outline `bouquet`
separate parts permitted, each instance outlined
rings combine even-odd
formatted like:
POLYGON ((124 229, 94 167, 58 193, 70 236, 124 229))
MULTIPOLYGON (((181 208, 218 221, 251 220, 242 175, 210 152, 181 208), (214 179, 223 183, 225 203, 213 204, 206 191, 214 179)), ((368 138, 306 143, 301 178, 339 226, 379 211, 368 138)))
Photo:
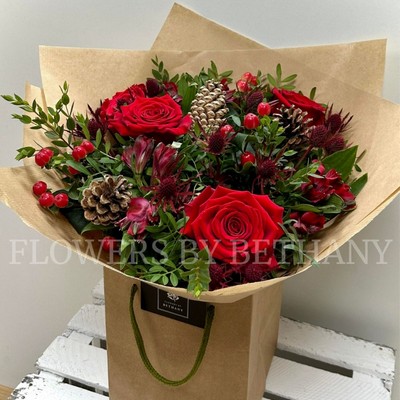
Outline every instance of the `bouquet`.
POLYGON ((27 86, 27 101, 16 95, 5 97, 24 111, 14 116, 25 124, 25 145, 17 153, 26 166, 1 170, 0 197, 28 224, 51 238, 111 268, 105 269, 108 368, 111 398, 121 400, 136 394, 142 399, 260 398, 265 388, 265 378, 275 350, 280 314, 281 282, 327 255, 369 223, 399 192, 398 146, 391 136, 400 123, 398 107, 369 94, 379 92, 382 64, 370 55, 382 50, 382 42, 310 50, 307 57, 289 51, 274 52, 184 10, 185 18, 177 14, 166 22, 152 52, 40 48, 43 91, 27 86), (215 319, 206 322, 200 349, 196 354, 201 335, 198 328, 141 309, 145 288, 155 289, 158 304, 194 313, 215 308, 215 319), (355 70, 350 58, 334 71, 325 70, 327 56, 344 61, 338 53, 350 54, 369 68, 355 70), (202 35, 186 35, 190 20, 204 31, 202 35), (368 175, 360 173, 360 165, 370 173, 368 200, 363 190, 368 175), (141 301, 131 295, 140 278, 141 301), (194 297, 196 307, 182 308, 179 299, 189 304, 194 297), (306 59, 315 70, 295 61, 306 59), (158 386, 153 377, 169 385, 158 386), (190 51, 163 51, 164 48, 190 51), (345 81, 335 80, 329 72, 345 81), (218 49, 207 52, 206 46, 218 49))
POLYGON ((34 183, 32 189, 41 207, 53 213, 62 213, 80 234, 101 240, 101 248, 109 263, 127 274, 153 283, 186 288, 197 297, 204 291, 257 282, 290 274, 307 260, 314 261, 304 248, 314 235, 356 206, 355 198, 367 181, 367 174, 355 177, 353 170, 361 171, 357 164, 360 156, 357 145, 349 144, 348 132, 351 128, 352 115, 327 99, 321 103, 314 100, 316 88, 307 96, 295 88, 296 73, 284 77, 280 63, 273 73, 257 71, 241 71, 239 80, 232 80, 232 70, 220 72, 214 62, 194 75, 184 72, 171 76, 163 62, 155 56, 151 76, 144 82, 136 82, 96 104, 89 105, 87 114, 75 113, 67 81, 60 88, 60 99, 45 112, 35 100, 31 103, 16 95, 2 97, 26 112, 12 116, 35 130, 41 130, 49 142, 47 146, 19 148, 17 159, 33 157, 38 168, 54 171, 62 182, 63 188, 55 191, 43 179, 34 183))

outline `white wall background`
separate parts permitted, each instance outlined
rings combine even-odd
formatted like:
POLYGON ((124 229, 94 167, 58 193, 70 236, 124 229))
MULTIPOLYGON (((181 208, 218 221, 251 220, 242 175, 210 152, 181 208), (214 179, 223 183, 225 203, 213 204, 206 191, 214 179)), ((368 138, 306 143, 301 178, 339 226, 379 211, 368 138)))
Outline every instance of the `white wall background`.
MULTIPOLYGON (((82 265, 77 257, 72 257, 66 265, 30 264, 36 250, 38 260, 42 261, 54 248, 51 242, 25 226, 11 211, 0 204, 0 252, 2 259, 0 270, 0 384, 15 386, 24 375, 34 369, 34 362, 55 336, 63 331, 68 320, 84 302, 90 301, 90 291, 101 276, 101 268, 89 263, 82 265), (13 265, 11 240, 26 240, 32 244, 25 249, 25 256, 17 256, 18 265, 13 265)), ((142 49, 150 47, 172 4, 173 0, 120 0, 116 1, 94 0, 49 1, 0 0, 0 93, 23 93, 25 80, 40 86, 38 45, 142 49)), ((361 248, 364 239, 377 240, 382 249, 388 240, 392 241, 385 254, 385 265, 379 264, 379 255, 375 247, 370 247, 368 266, 357 255, 353 256, 354 265, 343 265, 332 257, 329 263, 292 279, 286 284, 283 311, 285 315, 341 331, 400 349, 399 299, 400 277, 399 259, 400 237, 399 229, 400 203, 398 198, 384 212, 356 237, 356 244, 361 248)), ((392 101, 400 103, 400 2, 396 0, 325 0, 304 0, 300 1, 278 0, 219 1, 205 0, 182 0, 182 4, 226 26, 272 47, 291 47, 382 38, 388 38, 386 75, 383 96, 392 101)), ((13 108, 0 100, 0 166, 15 166, 15 150, 21 144, 21 126, 8 118, 13 108)), ((60 263, 69 256, 64 249, 56 248, 55 253, 60 263)), ((393 399, 400 398, 399 384, 397 383, 393 399)), ((350 255, 346 245, 342 256, 348 260, 350 255)))

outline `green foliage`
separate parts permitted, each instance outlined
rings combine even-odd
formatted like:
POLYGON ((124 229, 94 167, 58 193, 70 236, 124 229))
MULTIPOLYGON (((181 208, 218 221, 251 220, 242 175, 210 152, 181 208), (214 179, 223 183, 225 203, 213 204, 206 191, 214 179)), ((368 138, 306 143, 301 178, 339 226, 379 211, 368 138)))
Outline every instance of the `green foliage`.
MULTIPOLYGON (((284 234, 273 253, 281 264, 278 272, 268 274, 272 277, 284 274, 295 265, 302 265, 307 259, 316 264, 304 249, 304 241, 308 239, 308 234, 296 232, 292 213, 312 212, 326 217, 326 222, 349 210, 349 205, 338 195, 331 192, 324 199, 313 202, 307 198, 306 188, 315 180, 325 179, 318 169, 322 164, 327 172, 334 168, 349 185, 353 194, 357 195, 367 182, 367 173, 358 178, 352 177, 353 170, 359 171, 358 163, 363 154, 357 157, 357 145, 329 155, 324 148, 312 148, 306 134, 299 138, 274 115, 259 116, 259 122, 254 129, 244 128, 244 118, 249 112, 256 113, 257 103, 273 101, 272 88, 295 90, 296 74, 284 76, 279 63, 274 74, 257 72, 256 77, 243 92, 236 90, 228 91, 223 113, 224 123, 231 124, 235 131, 215 140, 224 149, 212 151, 211 141, 212 133, 195 123, 187 134, 175 138, 175 142, 166 146, 176 148, 176 165, 160 173, 152 155, 127 153, 129 159, 124 162, 122 156, 125 149, 130 151, 138 139, 124 136, 101 128, 94 133, 89 121, 95 114, 90 107, 91 117, 74 112, 74 104, 68 93, 69 86, 66 82, 60 87, 60 97, 53 106, 43 109, 35 100, 30 104, 17 95, 2 97, 22 111, 12 117, 34 130, 42 130, 54 155, 45 167, 56 171, 65 185, 71 204, 62 211, 79 233, 101 232, 120 239, 119 267, 125 273, 151 282, 174 287, 185 287, 197 297, 209 288, 211 256, 207 248, 200 249, 195 241, 185 242, 181 232, 187 221, 184 211, 185 205, 208 186, 215 187, 222 185, 240 191, 247 190, 257 195, 267 194, 271 200, 285 209, 282 227, 284 234), (119 223, 102 226, 92 224, 85 219, 81 205, 82 193, 95 180, 100 180, 106 175, 123 175, 131 185, 130 196, 149 200, 152 212, 146 212, 145 230, 139 234, 137 220, 129 221, 129 214, 119 223), (72 155, 73 148, 84 140, 90 141, 95 149, 78 162, 72 155), (165 178, 173 178, 166 191, 170 201, 163 204, 160 187, 165 178), (144 156, 143 173, 138 174, 131 163, 144 156), (242 162, 241 158, 247 152, 254 156, 252 161, 242 162)), ((171 92, 185 115, 189 112, 193 100, 201 87, 210 79, 232 83, 232 71, 220 72, 213 61, 196 75, 185 72, 171 76, 164 63, 155 56, 151 75, 158 81, 161 96, 170 90, 171 82, 177 86, 177 93, 171 92)), ((17 160, 33 157, 40 149, 28 145, 17 150, 17 160)), ((309 97, 313 100, 317 88, 312 88, 309 97)), ((161 153, 162 166, 168 165, 170 160, 163 159, 161 153)))

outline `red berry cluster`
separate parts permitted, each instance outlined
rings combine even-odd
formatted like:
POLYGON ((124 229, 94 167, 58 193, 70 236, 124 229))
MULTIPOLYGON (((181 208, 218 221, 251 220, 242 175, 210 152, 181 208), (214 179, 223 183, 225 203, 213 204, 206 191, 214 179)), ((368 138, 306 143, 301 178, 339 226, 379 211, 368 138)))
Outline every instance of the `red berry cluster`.
POLYGON ((91 141, 85 140, 79 145, 75 146, 72 152, 72 157, 73 157, 75 161, 79 161, 83 159, 89 154, 95 151, 95 147, 91 141))
POLYGON ((54 153, 51 149, 47 148, 43 148, 37 152, 35 156, 35 162, 38 166, 43 167, 47 165, 50 161, 54 154, 54 153))
POLYGON ((242 76, 236 83, 237 88, 239 92, 244 92, 242 93, 248 92, 254 87, 258 84, 258 80, 256 76, 255 76, 249 72, 245 72, 242 76))
POLYGON ((64 208, 68 206, 69 200, 67 193, 59 193, 55 195, 49 191, 46 183, 42 181, 38 181, 33 185, 32 190, 35 195, 39 197, 38 201, 41 206, 45 208, 53 207, 53 205, 59 208, 64 208))

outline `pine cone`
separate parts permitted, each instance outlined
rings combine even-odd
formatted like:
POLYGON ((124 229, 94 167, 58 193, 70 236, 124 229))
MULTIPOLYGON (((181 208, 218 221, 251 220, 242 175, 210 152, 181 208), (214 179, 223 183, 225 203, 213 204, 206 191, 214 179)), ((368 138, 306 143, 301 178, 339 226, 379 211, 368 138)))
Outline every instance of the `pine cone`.
POLYGON ((189 115, 191 115, 193 121, 198 123, 203 129, 206 134, 211 134, 217 131, 224 122, 224 119, 229 110, 226 106, 225 92, 222 87, 221 83, 211 80, 209 80, 202 86, 192 102, 189 115))
POLYGON ((131 186, 123 176, 114 177, 106 175, 103 180, 96 180, 92 181, 88 188, 83 191, 83 198, 81 201, 81 205, 84 210, 84 218, 93 223, 93 224, 106 226, 116 222, 125 216, 127 210, 128 210, 131 198, 130 190, 131 186))
POLYGON ((309 131, 311 127, 310 123, 312 119, 306 117, 307 113, 296 107, 293 105, 289 108, 282 106, 278 111, 280 112, 272 114, 275 118, 274 117, 274 121, 278 121, 280 126, 282 126, 285 130, 285 136, 289 138, 300 137, 304 137, 309 131))

